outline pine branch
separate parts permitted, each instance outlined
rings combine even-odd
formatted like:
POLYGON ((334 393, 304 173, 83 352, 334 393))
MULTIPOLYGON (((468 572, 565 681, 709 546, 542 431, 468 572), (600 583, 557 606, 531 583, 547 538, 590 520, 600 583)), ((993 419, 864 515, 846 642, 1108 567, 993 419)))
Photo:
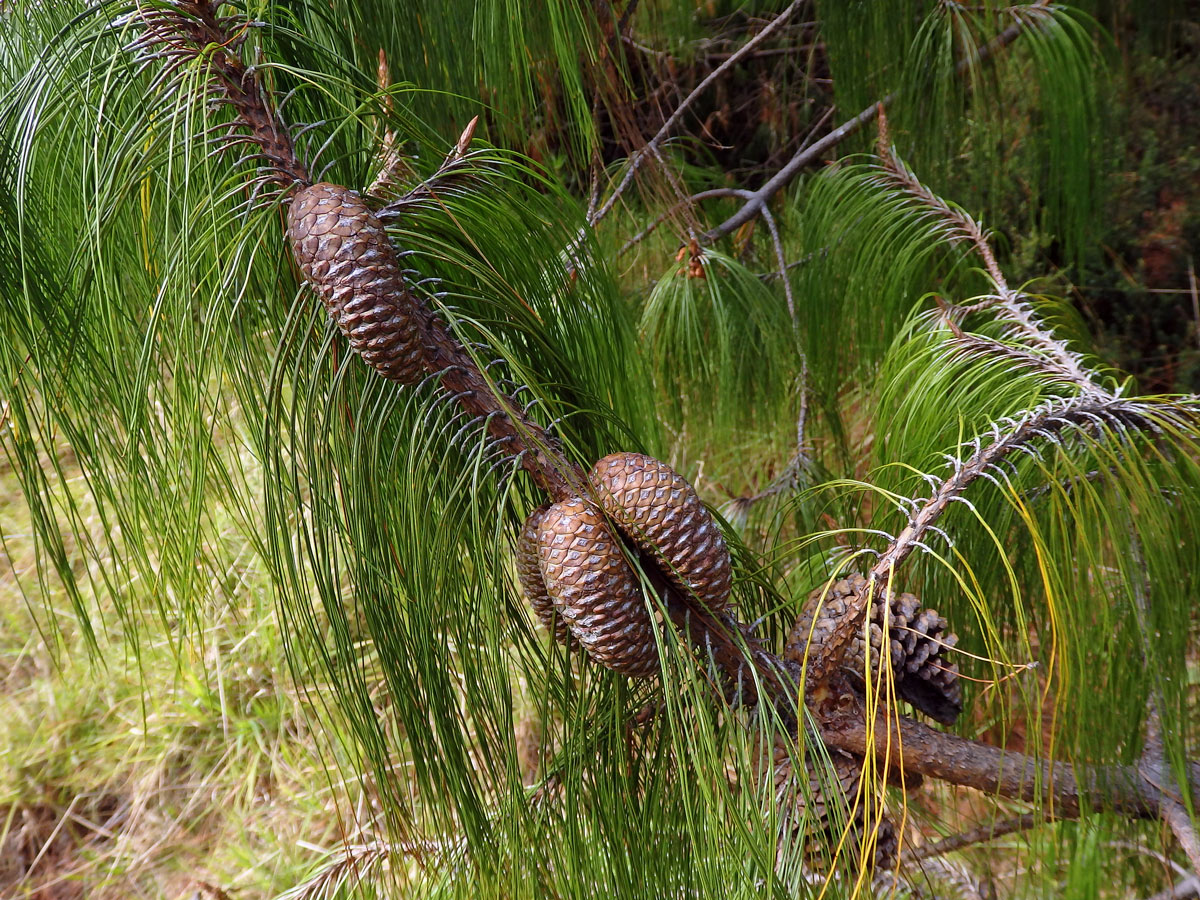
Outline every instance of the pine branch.
MULTIPOLYGON (((142 27, 143 33, 129 46, 147 64, 164 60, 165 89, 186 64, 201 58, 208 60, 211 96, 237 111, 234 127, 244 128, 270 165, 263 177, 293 194, 284 200, 289 204, 289 236, 295 256, 354 350, 385 378, 407 384, 421 383, 422 371, 485 432, 493 450, 525 470, 544 491, 557 500, 579 495, 584 483, 582 471, 555 449, 555 441, 513 398, 501 392, 442 317, 419 300, 403 274, 395 249, 378 219, 353 191, 333 184, 310 184, 308 173, 296 158, 292 141, 259 81, 232 51, 250 25, 236 16, 219 17, 220 2, 181 0, 176 5, 159 7, 145 2, 120 22, 142 27)), ((462 168, 470 157, 467 151, 475 123, 471 121, 441 167, 446 174, 462 168)), ((413 191, 412 203, 432 190, 426 184, 413 191)))
POLYGON ((954 320, 951 308, 943 307, 943 319, 954 332, 954 337, 948 342, 949 348, 962 357, 970 359, 980 359, 1003 360, 1023 369, 1040 374, 1057 383, 1077 388, 1086 385, 1085 390, 1108 394, 1090 379, 1080 380, 1081 371, 1079 367, 1064 364, 1050 355, 1039 353, 1017 343, 1007 343, 979 334, 962 331, 954 320))
MULTIPOLYGON (((967 487, 1015 451, 1037 452, 1031 446, 1042 439, 1058 444, 1074 435, 1103 440, 1109 428, 1121 433, 1158 430, 1155 415, 1177 419, 1186 427, 1194 428, 1195 411, 1185 407, 1164 406, 1157 408, 1134 400, 1091 394, 1063 399, 1053 399, 1017 418, 1012 418, 993 424, 990 443, 985 444, 980 436, 969 444, 977 449, 966 459, 951 458, 952 474, 937 486, 930 497, 917 503, 906 526, 880 555, 867 576, 869 583, 889 584, 895 571, 922 543, 951 504, 960 500, 967 487)), ((818 690, 824 677, 834 671, 846 648, 856 633, 869 601, 870 590, 850 598, 846 614, 823 635, 820 647, 811 650, 815 657, 808 683, 808 690, 818 690)))
MULTIPOLYGON (((820 717, 822 738, 830 747, 862 755, 874 754, 877 759, 902 766, 904 770, 955 785, 971 787, 991 795, 1042 805, 1047 819, 1076 819, 1086 810, 1110 811, 1133 819, 1161 819, 1170 796, 1148 780, 1133 766, 1095 766, 1082 771, 1069 763, 1043 760, 935 730, 884 708, 871 724, 861 708, 839 710, 828 709, 820 717)), ((1194 791, 1193 803, 1200 803, 1200 791, 1194 791)))
POLYGON ((220 2, 208 0, 177 0, 169 4, 142 3, 132 12, 115 20, 114 27, 134 26, 142 29, 141 35, 127 47, 145 65, 161 62, 160 87, 166 94, 178 88, 185 69, 191 63, 200 62, 208 67, 213 98, 233 109, 236 115, 224 140, 225 148, 238 141, 235 133, 239 128, 258 148, 257 155, 268 163, 262 180, 285 187, 312 183, 307 169, 297 158, 291 137, 254 71, 246 66, 235 52, 254 24, 241 15, 219 15, 220 2))
MULTIPOLYGON (((931 215, 939 226, 943 237, 950 245, 968 241, 983 262, 995 294, 968 308, 970 312, 987 310, 1011 326, 1014 339, 1022 341, 1038 352, 1027 349, 1015 350, 1010 354, 1026 365, 1044 370, 1075 385, 1083 392, 1107 394, 1098 384, 1096 373, 1083 365, 1080 355, 1070 350, 1064 342, 1056 338, 1034 312, 1024 294, 1010 288, 996 260, 986 233, 980 224, 966 211, 948 202, 926 186, 899 157, 888 137, 886 114, 881 110, 879 114, 879 156, 881 164, 873 183, 907 200, 931 215)), ((945 306, 946 319, 955 327, 964 318, 967 310, 945 306)), ((956 334, 965 345, 971 341, 959 330, 956 334)), ((990 339, 973 336, 975 341, 984 342, 990 339)), ((997 348, 1005 347, 997 342, 990 342, 997 348)))
MULTIPOLYGON (((899 753, 900 764, 907 771, 1017 799, 1045 802, 1054 817, 1075 817, 1090 806, 1101 805, 1135 818, 1172 816, 1164 792, 1135 768, 1106 766, 1081 775, 1067 763, 1041 761, 938 732, 911 721, 882 713, 869 729, 852 687, 846 684, 813 706, 828 746, 861 755, 899 753)), ((415 333, 421 368, 468 414, 481 420, 483 429, 532 475, 539 487, 555 499, 582 495, 587 479, 511 398, 501 392, 440 316, 420 305, 398 274, 379 291, 415 333)), ((1164 405, 1154 406, 1087 390, 1076 398, 1054 400, 994 430, 994 440, 986 446, 977 440, 975 454, 954 462, 954 471, 917 510, 871 571, 870 578, 881 583, 907 558, 953 501, 998 461, 1042 438, 1058 443, 1074 432, 1101 439, 1111 427, 1120 433, 1157 429, 1155 417, 1189 418, 1194 412, 1164 405)), ((167 60, 167 83, 188 61, 206 57, 216 88, 270 165, 266 177, 285 188, 307 183, 308 173, 296 160, 291 141, 254 76, 230 51, 240 37, 230 31, 236 19, 217 19, 217 4, 182 2, 177 7, 141 9, 138 20, 148 28, 138 51, 154 48, 167 60)), ((672 621, 748 700, 772 702, 786 722, 796 722, 798 667, 773 655, 732 615, 708 612, 667 581, 655 564, 644 567, 667 606, 672 621), (766 689, 763 698, 755 696, 757 683, 766 689)), ((765 210, 765 202, 804 165, 850 132, 843 126, 841 136, 809 148, 759 191, 746 196, 743 210, 707 236, 710 240, 765 210)), ((861 619, 862 609, 845 614, 824 653, 836 660, 861 619)), ((349 236, 384 254, 395 253, 380 225, 368 220, 349 236)), ((1011 298, 1000 298, 1012 320, 1033 341, 1042 327, 1011 298)), ((1025 22, 1020 20, 982 49, 980 59, 1015 40, 1025 22)), ((339 187, 333 201, 350 211, 354 193, 339 187)), ((849 123, 854 130, 879 114, 874 106, 849 123)), ((331 261, 321 245, 310 253, 314 267, 331 261)), ((358 862, 383 858, 378 847, 367 847, 358 862)), ((379 349, 362 340, 355 348, 367 357, 379 349)), ((320 236, 297 230, 294 245, 320 236)), ((340 323, 352 338, 361 322, 340 323)), ((384 319, 369 319, 371 328, 384 319)))

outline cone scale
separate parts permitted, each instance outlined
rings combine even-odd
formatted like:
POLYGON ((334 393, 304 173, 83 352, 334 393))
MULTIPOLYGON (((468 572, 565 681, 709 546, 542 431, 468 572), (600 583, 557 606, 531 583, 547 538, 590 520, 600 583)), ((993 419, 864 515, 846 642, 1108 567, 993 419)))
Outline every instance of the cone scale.
MULTIPOLYGON (((957 636, 947 632, 947 622, 935 611, 923 607, 917 597, 909 593, 895 594, 876 584, 873 588, 862 575, 853 574, 812 593, 790 632, 784 658, 802 664, 820 659, 827 640, 856 600, 869 591, 873 592, 867 628, 870 641, 870 669, 873 680, 879 677, 879 665, 884 656, 884 628, 886 623, 889 655, 897 693, 919 711, 944 724, 953 724, 963 707, 957 665, 948 662, 944 654, 957 643, 957 636)), ((867 671, 867 649, 860 630, 848 646, 840 662, 841 667, 861 683, 867 671)))

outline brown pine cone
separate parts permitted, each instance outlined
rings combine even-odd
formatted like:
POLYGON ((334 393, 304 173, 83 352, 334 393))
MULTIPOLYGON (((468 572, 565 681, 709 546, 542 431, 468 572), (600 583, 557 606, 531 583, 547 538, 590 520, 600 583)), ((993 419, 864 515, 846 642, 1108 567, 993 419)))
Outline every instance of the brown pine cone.
MULTIPOLYGON (((900 696, 916 708, 942 724, 953 724, 962 711, 962 697, 958 663, 949 661, 949 652, 957 643, 957 635, 947 631, 948 623, 934 610, 922 607, 919 600, 912 593, 904 593, 892 599, 890 636, 894 669, 899 673, 902 661, 903 675, 898 679, 900 696)), ((883 618, 881 605, 878 610, 873 609, 873 620, 881 623, 883 618)))
POLYGON ((292 200, 288 216, 288 237, 298 264, 357 353, 385 377, 406 384, 417 384, 425 373, 420 338, 422 324, 429 315, 405 285, 394 249, 382 225, 356 192, 330 183, 318 183, 300 190, 292 200))
POLYGON ((551 505, 539 521, 538 545, 541 571, 547 593, 556 609, 590 657, 607 668, 631 676, 648 676, 658 672, 659 666, 653 622, 643 599, 639 579, 625 558, 600 509, 584 499, 574 498, 551 505))
MULTIPOLYGON (((947 622, 933 610, 923 608, 917 598, 909 593, 891 595, 880 585, 876 585, 868 621, 871 650, 872 678, 877 678, 883 653, 883 630, 886 602, 889 609, 888 627, 889 651, 897 693, 919 711, 944 724, 953 724, 961 710, 962 701, 957 664, 949 662, 945 653, 957 643, 957 635, 947 633, 947 622)), ((826 639, 842 616, 846 614, 852 600, 868 590, 868 581, 860 574, 851 574, 830 586, 813 592, 792 629, 785 651, 785 658, 802 663, 807 652, 810 662, 819 655, 826 639)), ((866 669, 866 651, 861 630, 855 634, 841 661, 841 666, 862 683, 866 669)))
POLYGON ((840 835, 845 816, 852 812, 851 831, 859 837, 869 828, 876 828, 874 863, 877 867, 887 868, 894 865, 898 842, 895 826, 886 816, 880 816, 873 803, 867 809, 859 795, 859 782, 863 772, 863 760, 858 756, 830 749, 828 763, 811 752, 805 756, 805 783, 798 777, 782 737, 777 737, 772 751, 771 774, 777 810, 781 817, 781 827, 795 832, 805 826, 808 839, 820 841, 826 850, 832 851, 840 835))
POLYGON ((557 641, 569 645, 573 643, 570 630, 564 617, 558 614, 549 595, 542 575, 538 546, 538 537, 542 518, 550 506, 544 505, 529 516, 519 536, 516 549, 516 570, 523 593, 541 622, 557 641))
MULTIPOLYGON (((820 664, 823 660, 826 645, 837 623, 848 614, 859 581, 866 582, 860 575, 851 575, 832 584, 827 590, 823 587, 811 593, 800 614, 793 625, 785 646, 785 659, 809 666, 820 664)), ((845 656, 851 657, 849 650, 845 656)))
POLYGON ((726 543, 713 518, 689 483, 666 464, 646 455, 634 453, 619 453, 604 457, 593 466, 589 477, 597 498, 606 512, 638 547, 658 561, 665 575, 681 589, 694 596, 710 611, 720 611, 728 605, 732 576, 730 556, 726 543))

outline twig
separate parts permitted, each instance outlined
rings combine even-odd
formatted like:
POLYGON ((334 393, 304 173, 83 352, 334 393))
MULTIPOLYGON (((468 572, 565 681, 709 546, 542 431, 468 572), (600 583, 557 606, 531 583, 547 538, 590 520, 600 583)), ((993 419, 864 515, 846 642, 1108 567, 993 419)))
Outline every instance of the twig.
POLYGON ((630 24, 633 16, 639 4, 639 0, 628 0, 625 8, 623 11, 617 24, 617 34, 621 36, 625 35, 630 24))
MULTIPOLYGON (((876 118, 881 108, 889 107, 897 98, 898 93, 892 93, 863 110, 811 146, 799 150, 779 172, 753 193, 740 210, 700 237, 703 244, 710 244, 731 233, 760 214, 770 199, 793 180, 806 167, 817 160, 829 150, 876 118)), ((978 63, 985 61, 1010 44, 1024 31, 1029 23, 1019 19, 997 35, 974 56, 960 61, 956 68, 956 74, 960 74, 978 63)), ((1049 7, 1051 0, 1037 0, 1033 8, 1049 7)))
POLYGON ((1200 879, 1194 876, 1188 876, 1170 887, 1152 896, 1146 900, 1188 900, 1195 897, 1200 897, 1200 879))
POLYGON ((699 83, 677 107, 646 145, 633 154, 626 167, 624 176, 607 200, 588 220, 588 224, 594 226, 610 212, 619 198, 628 187, 637 171, 648 155, 658 158, 659 146, 669 135, 690 105, 727 71, 786 22, 807 0, 794 0, 788 7, 699 83))
POLYGON ((787 274, 787 263, 781 238, 774 217, 765 206, 763 212, 763 217, 771 237, 779 269, 779 275, 783 288, 790 319, 794 324, 796 319, 795 304, 790 279, 787 274))
POLYGON ((901 856, 902 863, 912 863, 951 853, 971 845, 983 843, 1020 831, 1028 830, 1046 821, 1045 816, 1027 813, 987 825, 982 825, 939 841, 904 851, 901 856))
MULTIPOLYGON (((817 258, 819 256, 827 255, 829 247, 825 247, 811 252, 800 258, 789 263, 785 266, 785 270, 788 271, 805 265, 817 258)), ((759 273, 758 277, 763 280, 772 280, 781 277, 780 271, 766 271, 768 272, 759 273)))
MULTIPOLYGON (((429 177, 400 196, 396 196, 380 209, 377 214, 383 220, 400 215, 406 208, 436 196, 438 190, 456 178, 468 178, 474 175, 477 158, 485 154, 481 152, 470 153, 469 149, 479 118, 477 114, 468 123, 435 172, 429 177)), ((393 189, 395 182, 390 179, 382 183, 382 190, 393 189)), ((369 191, 376 196, 383 196, 381 190, 369 191)))
POLYGON ((620 256, 645 239, 660 225, 685 206, 690 206, 702 200, 722 197, 739 196, 750 192, 731 188, 716 188, 697 193, 675 203, 641 231, 628 240, 619 250, 617 255, 620 256))
MULTIPOLYGON (((1200 843, 1186 807, 1181 797, 1168 791, 1165 785, 1172 780, 1170 769, 1165 758, 1161 727, 1161 720, 1156 699, 1157 691, 1152 689, 1149 700, 1144 747, 1136 769, 1144 782, 1162 794, 1159 815, 1176 837, 1192 868, 1192 874, 1200 874, 1200 843)), ((1143 628, 1143 641, 1147 640, 1143 628)))
MULTIPOLYGON (((1074 385, 1086 391, 1107 394, 1098 384, 1086 377, 1081 381, 1082 367, 1078 364, 1078 357, 1065 348, 1060 348, 1073 359, 1073 363, 1067 364, 1056 354, 1042 354, 1018 345, 1005 343, 983 335, 963 331, 956 320, 962 313, 962 307, 946 306, 942 308, 943 320, 955 333, 949 344, 951 348, 958 351, 965 357, 1003 358, 1021 367, 1044 375, 1057 382, 1074 385)), ((997 305, 985 304, 983 308, 997 309, 997 305)))
POLYGON ((1196 334, 1197 343, 1200 345, 1200 290, 1198 290, 1197 280, 1193 261, 1189 259, 1188 273, 1189 283, 1189 291, 1191 296, 1196 334))

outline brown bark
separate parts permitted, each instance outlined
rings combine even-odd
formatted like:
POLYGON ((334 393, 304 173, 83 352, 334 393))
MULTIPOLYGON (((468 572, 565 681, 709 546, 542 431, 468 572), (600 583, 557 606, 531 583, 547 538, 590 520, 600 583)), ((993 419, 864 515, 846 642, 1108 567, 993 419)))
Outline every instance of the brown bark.
MULTIPOLYGON (((904 770, 1010 799, 1042 804, 1047 819, 1075 819, 1085 810, 1110 811, 1135 819, 1160 818, 1172 798, 1131 766, 1107 765, 1079 769, 1066 762, 1046 761, 937 731, 905 717, 881 712, 870 735, 864 718, 857 710, 835 713, 822 723, 821 737, 831 747, 854 753, 898 757, 904 770)), ((1194 800, 1200 804, 1200 791, 1193 790, 1194 800)))

